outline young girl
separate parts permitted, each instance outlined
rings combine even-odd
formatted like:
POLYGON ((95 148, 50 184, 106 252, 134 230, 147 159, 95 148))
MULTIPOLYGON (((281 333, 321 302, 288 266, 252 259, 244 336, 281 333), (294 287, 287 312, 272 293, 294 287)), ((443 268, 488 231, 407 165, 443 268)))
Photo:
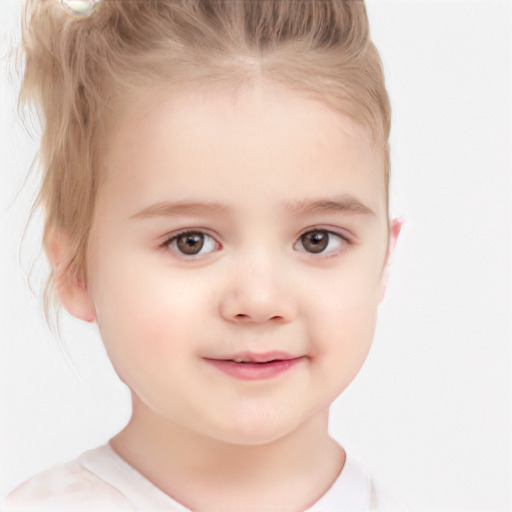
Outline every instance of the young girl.
POLYGON ((26 63, 21 99, 37 106, 43 125, 40 155, 43 178, 40 201, 45 213, 44 245, 52 270, 47 290, 49 304, 55 298, 76 318, 97 324, 113 367, 131 392, 133 411, 129 424, 106 445, 31 478, 8 496, 1 510, 102 511, 139 510, 244 511, 316 511, 403 510, 403 504, 376 487, 367 473, 327 434, 329 405, 354 379, 370 350, 378 306, 384 295, 390 258, 402 225, 388 217, 389 148, 389 104, 378 54, 369 37, 364 2, 349 0, 120 0, 84 1, 28 0, 23 40, 26 63))

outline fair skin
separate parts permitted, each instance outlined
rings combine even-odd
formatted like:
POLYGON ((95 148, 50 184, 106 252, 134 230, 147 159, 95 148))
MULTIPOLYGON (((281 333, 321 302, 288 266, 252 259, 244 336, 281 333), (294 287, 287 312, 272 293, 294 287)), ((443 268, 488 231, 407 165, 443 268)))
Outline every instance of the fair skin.
MULTIPOLYGON (((110 442, 115 451, 164 492, 194 511, 297 511, 306 509, 321 497, 338 477, 346 458, 343 450, 327 433, 329 404, 353 381, 369 351, 374 332, 377 309, 385 290, 389 258, 402 225, 397 219, 388 226, 382 154, 372 144, 367 129, 321 103, 275 86, 259 84, 234 95, 220 92, 148 95, 123 118, 111 141, 105 161, 109 173, 98 194, 89 250, 87 282, 57 276, 60 299, 73 316, 97 323, 113 367, 132 392, 133 416, 127 427, 110 442), (289 366, 264 374, 275 359, 294 361, 289 366)), ((65 258, 67 245, 62 234, 51 237, 46 250, 56 270, 65 258)))

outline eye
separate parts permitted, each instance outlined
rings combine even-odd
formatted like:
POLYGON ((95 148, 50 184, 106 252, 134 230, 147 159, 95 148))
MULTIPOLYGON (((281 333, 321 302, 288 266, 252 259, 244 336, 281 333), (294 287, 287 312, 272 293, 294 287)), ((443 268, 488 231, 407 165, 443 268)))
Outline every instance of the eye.
POLYGON ((169 248, 174 252, 184 256, 197 256, 207 254, 213 252, 218 248, 218 244, 212 237, 201 231, 186 231, 177 234, 168 239, 163 245, 169 248))
POLYGON ((315 229, 302 234, 294 246, 295 249, 299 243, 305 251, 314 254, 320 254, 318 253, 329 254, 334 253, 340 249, 343 244, 349 243, 348 239, 340 235, 327 230, 315 229))

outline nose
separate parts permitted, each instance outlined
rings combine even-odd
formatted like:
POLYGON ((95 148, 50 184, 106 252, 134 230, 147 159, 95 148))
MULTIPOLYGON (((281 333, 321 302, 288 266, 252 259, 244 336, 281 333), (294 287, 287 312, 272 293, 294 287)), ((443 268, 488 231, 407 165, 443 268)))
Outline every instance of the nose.
POLYGON ((221 316, 226 320, 233 323, 253 324, 266 322, 285 323, 290 322, 297 315, 297 296, 287 278, 285 270, 278 262, 272 261, 261 256, 251 263, 243 259, 229 269, 229 276, 226 280, 219 306, 221 316))

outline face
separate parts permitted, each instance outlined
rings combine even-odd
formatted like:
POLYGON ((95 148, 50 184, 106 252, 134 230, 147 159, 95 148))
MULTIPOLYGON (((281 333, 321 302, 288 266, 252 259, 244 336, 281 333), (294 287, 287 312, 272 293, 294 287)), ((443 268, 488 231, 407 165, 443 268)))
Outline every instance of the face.
POLYGON ((86 293, 112 363, 137 400, 157 417, 208 437, 236 443, 257 444, 283 437, 326 408, 353 380, 368 353, 374 332, 377 308, 383 293, 388 238, 382 154, 373 148, 366 130, 320 103, 278 88, 259 86, 235 96, 222 93, 160 95, 158 99, 147 99, 137 116, 127 116, 113 138, 106 161, 109 176, 100 189, 92 232, 86 293))

